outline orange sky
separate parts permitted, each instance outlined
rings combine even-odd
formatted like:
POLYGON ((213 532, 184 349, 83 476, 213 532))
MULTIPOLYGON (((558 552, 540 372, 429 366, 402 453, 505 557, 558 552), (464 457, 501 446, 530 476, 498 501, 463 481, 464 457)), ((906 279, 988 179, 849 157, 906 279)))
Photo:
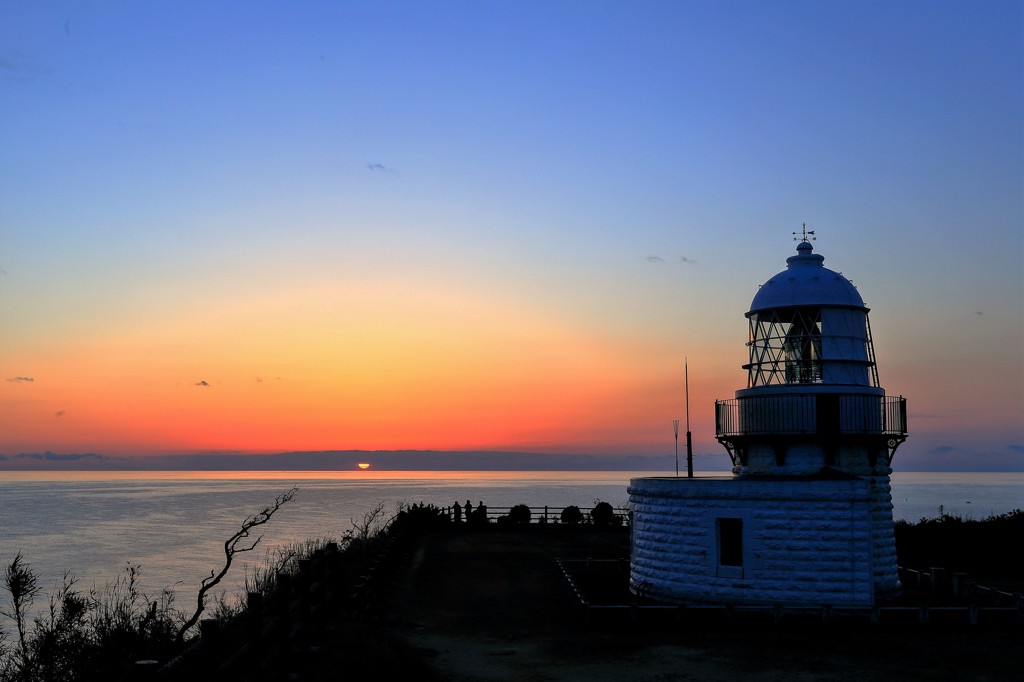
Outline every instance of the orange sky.
POLYGON ((696 453, 726 456, 714 439, 714 402, 746 386, 746 311, 759 285, 784 268, 802 224, 816 232, 815 251, 855 283, 869 308, 882 387, 908 399, 910 437, 897 454, 896 467, 1024 469, 1024 59, 1020 3, 948 3, 934 13, 915 3, 834 2, 778 8, 768 3, 494 3, 368 5, 313 1, 249 6, 242 21, 231 4, 88 3, 75 7, 34 2, 0 9, 0 86, 5 104, 0 182, 0 457, 42 452, 120 454, 327 449, 468 449, 623 454, 672 454, 672 419, 684 417, 684 362, 689 359, 691 422, 696 453))

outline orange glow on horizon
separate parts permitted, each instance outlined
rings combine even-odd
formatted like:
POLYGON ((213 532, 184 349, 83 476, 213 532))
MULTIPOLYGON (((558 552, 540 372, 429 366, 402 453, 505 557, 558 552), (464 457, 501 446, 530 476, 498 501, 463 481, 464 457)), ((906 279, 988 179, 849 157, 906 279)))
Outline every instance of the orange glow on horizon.
MULTIPOLYGON (((0 385, 8 408, 0 418, 0 432, 8 434, 0 452, 50 451, 112 453, 233 451, 258 453, 297 450, 378 449, 504 450, 607 453, 644 451, 664 446, 663 424, 682 414, 682 364, 671 338, 659 347, 621 333, 604 338, 591 329, 540 316, 531 306, 506 302, 505 306, 460 292, 436 291, 408 294, 381 309, 370 292, 338 290, 331 295, 347 297, 340 311, 326 316, 314 303, 292 296, 242 305, 236 299, 182 312, 159 323, 142 321, 136 329, 111 329, 107 335, 46 352, 46 373, 29 385, 0 385), (273 329, 267 328, 266 317, 277 320, 273 329)), ((691 384, 691 401, 714 401, 691 384)), ((697 358, 691 357, 691 378, 701 375, 697 358)))

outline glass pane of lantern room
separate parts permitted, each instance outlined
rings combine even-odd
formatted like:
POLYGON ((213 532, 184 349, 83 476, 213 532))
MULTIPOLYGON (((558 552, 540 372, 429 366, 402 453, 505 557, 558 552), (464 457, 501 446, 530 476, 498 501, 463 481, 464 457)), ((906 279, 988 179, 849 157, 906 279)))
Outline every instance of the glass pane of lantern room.
POLYGON ((783 341, 786 361, 786 383, 796 383, 801 384, 821 382, 821 345, 820 308, 793 308, 789 315, 790 322, 783 341))

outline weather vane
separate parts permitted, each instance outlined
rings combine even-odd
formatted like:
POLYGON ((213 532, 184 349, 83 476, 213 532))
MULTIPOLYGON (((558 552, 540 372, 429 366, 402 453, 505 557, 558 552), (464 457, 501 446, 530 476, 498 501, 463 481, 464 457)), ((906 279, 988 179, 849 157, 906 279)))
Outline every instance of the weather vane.
POLYGON ((804 242, 812 241, 816 239, 813 235, 816 233, 812 230, 807 230, 806 223, 802 223, 802 232, 793 232, 792 235, 800 235, 800 237, 796 236, 793 237, 794 240, 800 240, 804 242), (810 236, 808 239, 808 234, 810 236))

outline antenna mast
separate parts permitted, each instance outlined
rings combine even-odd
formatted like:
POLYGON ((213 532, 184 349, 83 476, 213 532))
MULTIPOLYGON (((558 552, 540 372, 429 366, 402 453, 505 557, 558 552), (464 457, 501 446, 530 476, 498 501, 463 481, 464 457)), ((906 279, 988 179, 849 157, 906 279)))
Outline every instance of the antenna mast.
POLYGON ((675 441, 675 474, 677 478, 679 474, 678 453, 678 443, 679 427, 680 419, 674 419, 673 422, 675 441))
POLYGON ((687 458, 687 474, 689 478, 693 478, 693 468, 692 441, 690 428, 689 411, 688 382, 688 359, 684 360, 685 374, 685 386, 686 404, 685 408, 686 418, 686 436, 687 458))

